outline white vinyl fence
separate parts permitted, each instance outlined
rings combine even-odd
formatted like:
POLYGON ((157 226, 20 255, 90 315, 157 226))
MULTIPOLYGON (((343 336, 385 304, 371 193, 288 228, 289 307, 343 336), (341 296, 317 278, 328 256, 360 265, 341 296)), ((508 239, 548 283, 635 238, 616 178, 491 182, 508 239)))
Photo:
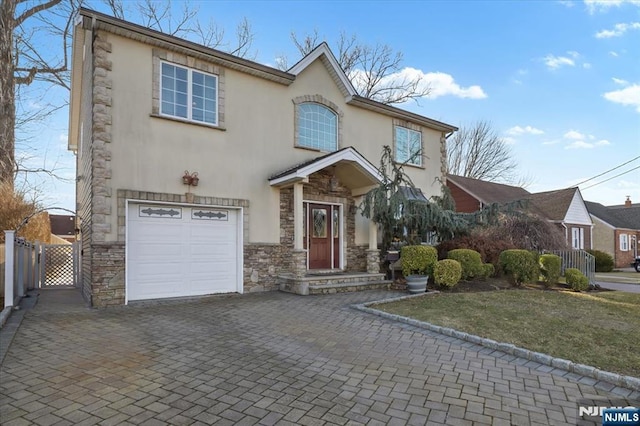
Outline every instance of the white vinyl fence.
POLYGON ((3 262, 0 266, 0 272, 2 272, 0 286, 4 296, 4 307, 16 306, 28 290, 39 288, 74 287, 79 281, 79 256, 78 243, 49 245, 37 242, 33 243, 20 238, 16 238, 15 231, 5 231, 5 244, 0 253, 4 251, 2 258, 3 262))

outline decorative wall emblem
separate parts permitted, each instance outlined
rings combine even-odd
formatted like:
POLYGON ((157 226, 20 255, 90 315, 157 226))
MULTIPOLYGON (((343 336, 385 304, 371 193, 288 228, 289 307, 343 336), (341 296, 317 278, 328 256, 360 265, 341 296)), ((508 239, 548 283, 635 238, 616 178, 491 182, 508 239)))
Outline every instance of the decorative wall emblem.
POLYGON ((228 211, 224 210, 219 210, 197 209, 192 209, 192 219, 199 220, 209 220, 228 221, 228 211))
POLYGON ((182 219, 182 208, 173 208, 157 207, 139 206, 139 217, 154 217, 161 218, 182 219))

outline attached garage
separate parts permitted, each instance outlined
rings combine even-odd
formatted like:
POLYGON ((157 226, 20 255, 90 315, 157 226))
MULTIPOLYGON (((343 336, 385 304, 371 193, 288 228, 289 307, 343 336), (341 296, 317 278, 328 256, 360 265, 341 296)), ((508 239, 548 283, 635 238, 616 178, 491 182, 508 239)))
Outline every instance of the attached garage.
POLYGON ((241 277, 242 254, 240 210, 220 208, 177 205, 164 205, 129 203, 127 221, 126 264, 127 277, 126 284, 126 301, 204 295, 218 293, 242 292, 241 277))

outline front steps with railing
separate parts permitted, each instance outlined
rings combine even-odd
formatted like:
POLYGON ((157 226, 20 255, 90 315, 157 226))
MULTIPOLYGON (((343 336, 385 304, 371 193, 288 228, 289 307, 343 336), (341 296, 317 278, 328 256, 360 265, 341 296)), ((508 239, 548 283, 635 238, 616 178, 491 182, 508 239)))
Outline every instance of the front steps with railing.
POLYGON ((299 278, 286 274, 279 276, 279 287, 280 291, 288 292, 303 295, 315 295, 340 293, 379 289, 389 289, 391 281, 385 279, 385 274, 380 273, 376 274, 372 274, 361 272, 351 272, 315 271, 299 278))

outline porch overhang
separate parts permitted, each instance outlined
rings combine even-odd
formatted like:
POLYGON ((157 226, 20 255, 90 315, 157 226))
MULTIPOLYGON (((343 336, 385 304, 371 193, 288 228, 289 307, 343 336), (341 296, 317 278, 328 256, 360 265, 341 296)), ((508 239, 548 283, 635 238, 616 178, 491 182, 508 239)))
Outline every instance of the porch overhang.
POLYGON ((324 169, 332 167, 335 175, 341 183, 350 189, 355 190, 367 188, 368 189, 382 181, 383 177, 377 168, 356 150, 352 147, 347 147, 340 150, 295 166, 273 176, 269 178, 270 185, 276 187, 285 187, 293 184, 297 182, 307 182, 310 175, 324 169))

